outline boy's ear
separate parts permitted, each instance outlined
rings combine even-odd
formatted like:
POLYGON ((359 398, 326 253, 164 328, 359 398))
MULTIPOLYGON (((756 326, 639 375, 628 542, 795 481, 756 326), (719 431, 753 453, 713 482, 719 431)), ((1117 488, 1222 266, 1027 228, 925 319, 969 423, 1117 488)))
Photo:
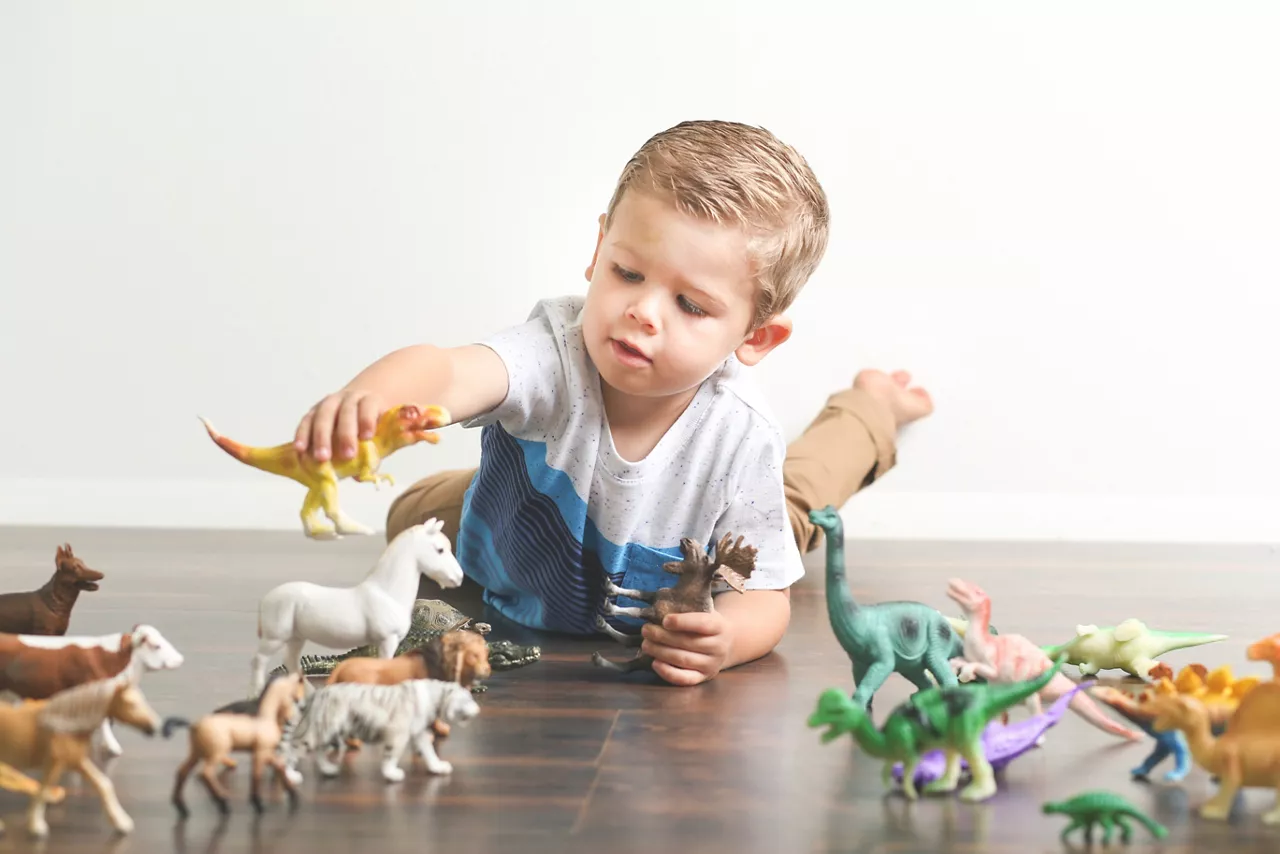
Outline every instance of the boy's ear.
POLYGON ((592 260, 585 271, 585 277, 588 282, 591 282, 594 274, 594 269, 598 256, 599 249, 603 239, 604 234, 605 214, 601 214, 598 219, 599 227, 596 246, 593 252, 592 260))
POLYGON ((778 315, 771 318, 752 331, 735 351, 737 357, 744 365, 751 366, 757 364, 772 350, 787 340, 792 334, 792 323, 788 317, 778 315))

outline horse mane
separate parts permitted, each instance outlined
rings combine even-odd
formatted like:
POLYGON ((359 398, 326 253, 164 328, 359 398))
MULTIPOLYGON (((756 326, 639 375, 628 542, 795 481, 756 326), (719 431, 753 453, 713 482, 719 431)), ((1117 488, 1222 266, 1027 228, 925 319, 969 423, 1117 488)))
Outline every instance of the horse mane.
POLYGON ((74 733, 87 733, 98 727, 106 716, 115 692, 128 682, 118 676, 87 682, 54 694, 37 713, 37 722, 40 726, 55 732, 74 733))

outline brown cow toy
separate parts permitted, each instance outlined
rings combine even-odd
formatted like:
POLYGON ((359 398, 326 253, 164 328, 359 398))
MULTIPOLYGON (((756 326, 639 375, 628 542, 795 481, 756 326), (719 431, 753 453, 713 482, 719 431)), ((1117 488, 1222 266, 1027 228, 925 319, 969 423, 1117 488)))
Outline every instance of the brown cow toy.
POLYGON ((15 634, 50 635, 64 635, 68 629, 71 612, 81 592, 97 591, 104 574, 87 566, 73 554, 69 543, 58 547, 55 557, 55 572, 46 584, 34 591, 0 594, 0 632, 15 634))

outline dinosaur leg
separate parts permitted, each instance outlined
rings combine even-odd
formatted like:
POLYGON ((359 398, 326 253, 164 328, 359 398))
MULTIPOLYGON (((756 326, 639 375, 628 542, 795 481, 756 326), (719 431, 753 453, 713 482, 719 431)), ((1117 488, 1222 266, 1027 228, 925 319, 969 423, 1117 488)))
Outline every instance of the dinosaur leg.
POLYGON ((1102 841, 1104 846, 1109 844, 1113 834, 1114 828, 1114 823, 1112 817, 1105 812, 1099 815, 1099 822, 1102 826, 1103 830, 1103 834, 1102 841))
POLYGON ((1131 770, 1131 776, 1137 779, 1145 780, 1155 767, 1172 753, 1172 750, 1164 739, 1158 739, 1153 750, 1141 764, 1131 770))
POLYGON ((1063 843, 1067 841, 1067 837, 1072 831, 1082 827, 1086 827, 1085 822, 1079 818, 1073 816, 1070 822, 1060 834, 1060 839, 1063 843))
POLYGON ((1233 803, 1241 785, 1241 769, 1238 755, 1228 747, 1223 753, 1219 787, 1216 795, 1200 807, 1200 815, 1207 819, 1224 820, 1229 817, 1233 803))
MULTIPOLYGON (((913 754, 903 761, 902 789, 905 796, 910 800, 918 800, 918 791, 915 783, 916 773, 921 757, 913 754)), ((893 760, 886 760, 886 767, 892 768, 893 760)))
POLYGON ((926 793, 951 792, 957 788, 960 776, 960 752, 951 748, 946 748, 946 765, 943 775, 938 779, 926 784, 925 789, 926 793))
POLYGON ((629 635, 619 631, 607 623, 604 618, 598 616, 596 622, 597 628, 611 636, 616 641, 625 647, 636 647, 640 646, 644 638, 640 635, 629 635))
POLYGON ((960 793, 960 798, 965 801, 972 802, 984 800, 996 794, 997 787, 993 769, 986 757, 981 742, 981 735, 979 732, 963 750, 964 756, 969 766, 972 781, 960 793))
POLYGON ((1134 659, 1128 666, 1124 668, 1130 674, 1144 680, 1148 678, 1150 670, 1160 664, 1156 660, 1146 657, 1140 657, 1134 659))
POLYGON ((1122 843, 1129 843, 1133 835, 1133 830, 1131 825, 1123 815, 1118 814, 1114 816, 1114 823, 1119 827, 1122 843))
POLYGON ((311 539, 326 540, 335 539, 337 534, 333 525, 326 521, 320 492, 314 486, 306 493, 300 513, 304 534, 311 539))
POLYGON ((338 535, 371 535, 373 530, 349 516, 340 508, 338 500, 338 488, 336 475, 332 475, 331 466, 328 474, 321 470, 323 478, 317 489, 323 512, 334 525, 334 529, 338 535))
POLYGON ((1276 805, 1270 810, 1262 815, 1261 819, 1264 824, 1271 825, 1280 824, 1280 785, 1277 785, 1277 798, 1276 805))
POLYGON ((858 677, 858 669, 855 665, 855 676, 856 688, 852 698, 854 702, 862 708, 866 709, 875 692, 881 687, 893 670, 893 659, 879 659, 866 666, 861 678, 858 677))
MULTIPOLYGON (((952 669, 944 651, 933 649, 929 649, 924 659, 924 666, 927 671, 932 674, 938 685, 942 687, 952 687, 957 685, 959 681, 955 673, 952 669)), ((930 686, 922 685, 922 689, 930 686)))

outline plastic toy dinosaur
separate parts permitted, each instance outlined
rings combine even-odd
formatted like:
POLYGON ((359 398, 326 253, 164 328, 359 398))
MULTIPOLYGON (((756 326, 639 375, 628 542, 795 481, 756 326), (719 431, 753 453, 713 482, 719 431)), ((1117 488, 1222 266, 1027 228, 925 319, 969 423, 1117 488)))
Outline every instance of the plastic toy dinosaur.
MULTIPOLYGON (((1160 695, 1151 700, 1157 711, 1152 725, 1156 731, 1180 730, 1185 734, 1193 757, 1197 764, 1220 779, 1217 795, 1201 806, 1199 813, 1203 818, 1223 820, 1228 818, 1234 800, 1241 787, 1264 787, 1280 791, 1280 682, 1270 681, 1255 686, 1240 702, 1221 735, 1212 735, 1209 710, 1203 702, 1195 698, 1179 695, 1160 695)), ((1280 825, 1280 799, 1273 808, 1262 816, 1263 823, 1280 825)))
MULTIPOLYGON (((968 621, 963 643, 963 655, 950 661, 960 681, 967 681, 976 675, 994 682, 1010 682, 1029 679, 1050 667, 1050 657, 1023 635, 1009 634, 991 636, 987 630, 991 609, 990 599, 982 589, 966 581, 954 578, 949 581, 948 596, 959 605, 968 621)), ((1133 740, 1141 739, 1143 734, 1107 717, 1086 694, 1077 694, 1071 699, 1070 708, 1093 725, 1108 733, 1133 740)), ((1064 675, 1056 675, 1043 691, 1027 698, 1033 714, 1041 713, 1041 699, 1052 701, 1071 689, 1074 683, 1064 675)))
POLYGON ((1103 845, 1109 844, 1115 827, 1119 826, 1122 842, 1127 843, 1131 841, 1133 830, 1125 817, 1130 817, 1142 824, 1159 840, 1168 837, 1167 828, 1149 817, 1116 793, 1095 790, 1084 792, 1064 801, 1045 803, 1042 808, 1043 814, 1062 814, 1070 817, 1071 821, 1059 836, 1065 843, 1069 832, 1082 827, 1085 840, 1091 844, 1093 827, 1100 824, 1103 829, 1103 845))
POLYGON ((942 687, 959 684, 948 662, 961 651, 961 642, 948 619, 937 610, 919 602, 895 601, 860 606, 853 598, 846 576, 843 525, 837 508, 830 506, 810 511, 809 519, 825 531, 827 542, 825 563, 827 612, 832 630, 851 661, 855 686, 852 700, 862 708, 869 708, 874 694, 894 671, 900 674, 921 690, 933 688, 929 675, 942 687))
MULTIPOLYGON (((992 720, 981 734, 984 754, 994 771, 1000 771, 1015 759, 1031 750, 1041 742, 1043 734, 1063 717, 1072 696, 1092 683, 1082 683, 1054 702, 1050 708, 1040 715, 1011 724, 1000 724, 992 720)), ((943 750, 934 750, 922 756, 915 772, 915 783, 918 788, 941 777, 945 771, 946 755, 943 750)), ((902 777, 902 764, 894 765, 894 779, 900 781, 902 777)), ((967 761, 961 759, 962 772, 968 769, 967 761)))
POLYGON ((1273 668, 1273 679, 1280 680, 1280 633, 1276 633, 1253 643, 1247 648, 1246 656, 1249 661, 1270 662, 1273 668))
POLYGON ((381 482, 395 484, 392 475, 378 472, 381 461, 399 449, 424 441, 434 444, 439 442, 438 435, 429 431, 449 424, 451 416, 444 407, 403 404, 388 409, 379 417, 373 438, 359 441, 356 455, 348 460, 317 461, 308 454, 298 452, 291 442, 269 447, 250 447, 220 435, 205 417, 199 417, 213 441, 235 459, 263 471, 292 479, 308 488, 300 513, 304 533, 312 539, 334 539, 344 535, 370 535, 374 531, 345 514, 338 505, 338 480, 348 478, 380 487, 381 482))
POLYGON ((1119 669, 1143 680, 1150 678, 1150 670, 1159 664, 1157 658, 1172 651, 1225 640, 1227 635, 1152 630, 1136 619, 1128 619, 1113 627, 1078 625, 1075 638, 1063 644, 1042 647, 1046 654, 1053 658, 1060 652, 1066 652, 1069 664, 1078 666, 1082 675, 1094 675, 1102 670, 1119 669))
POLYGON ((891 712, 881 729, 876 728, 869 712, 858 705, 842 691, 833 687, 823 692, 807 726, 828 728, 821 738, 824 744, 848 731, 866 753, 883 760, 882 780, 890 786, 895 763, 903 762, 902 789, 912 801, 918 797, 915 781, 916 769, 929 750, 942 749, 948 758, 942 777, 925 785, 925 792, 954 792, 959 782, 961 757, 966 760, 973 780, 959 794, 963 801, 982 801, 998 791, 993 770, 983 751, 982 734, 989 723, 1003 710, 1022 701, 1044 687, 1058 672, 1064 660, 1060 658, 1054 665, 1033 679, 1009 684, 959 684, 948 687, 938 686, 918 691, 891 712))

